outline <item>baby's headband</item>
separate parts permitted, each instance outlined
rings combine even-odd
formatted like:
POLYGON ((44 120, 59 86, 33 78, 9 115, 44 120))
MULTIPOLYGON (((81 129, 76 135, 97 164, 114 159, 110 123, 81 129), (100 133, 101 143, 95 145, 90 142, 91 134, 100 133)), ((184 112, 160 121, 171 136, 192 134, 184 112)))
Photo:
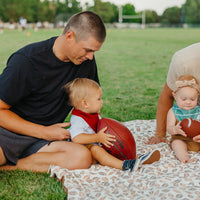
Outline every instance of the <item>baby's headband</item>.
POLYGON ((200 92, 200 88, 198 84, 196 83, 195 79, 190 79, 192 80, 179 80, 175 82, 176 84, 177 90, 181 88, 189 86, 190 87, 197 89, 198 92, 200 92))

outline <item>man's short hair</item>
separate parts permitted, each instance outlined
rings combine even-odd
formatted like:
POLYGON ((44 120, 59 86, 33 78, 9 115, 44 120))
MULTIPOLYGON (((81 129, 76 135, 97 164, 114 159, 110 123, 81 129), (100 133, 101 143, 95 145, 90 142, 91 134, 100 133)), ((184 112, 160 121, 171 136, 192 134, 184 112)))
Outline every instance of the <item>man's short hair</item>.
POLYGON ((105 26, 100 16, 95 13, 91 11, 85 11, 81 12, 72 16, 69 20, 63 32, 63 34, 66 34, 69 30, 73 31, 76 37, 77 41, 80 40, 86 40, 91 36, 92 36, 99 42, 104 42, 104 41, 106 37, 106 31, 105 26))

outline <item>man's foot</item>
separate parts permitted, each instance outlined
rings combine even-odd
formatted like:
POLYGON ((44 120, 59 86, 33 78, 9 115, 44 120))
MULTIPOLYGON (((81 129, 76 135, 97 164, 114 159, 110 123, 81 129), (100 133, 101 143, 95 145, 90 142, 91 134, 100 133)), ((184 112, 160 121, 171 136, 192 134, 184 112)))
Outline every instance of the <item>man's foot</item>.
POLYGON ((159 161, 160 157, 160 152, 158 150, 154 150, 146 154, 140 156, 139 155, 140 165, 145 164, 152 164, 154 162, 159 161))
POLYGON ((135 159, 131 160, 124 160, 122 168, 123 171, 131 169, 130 170, 130 172, 134 171, 138 171, 137 170, 140 164, 140 159, 135 159))

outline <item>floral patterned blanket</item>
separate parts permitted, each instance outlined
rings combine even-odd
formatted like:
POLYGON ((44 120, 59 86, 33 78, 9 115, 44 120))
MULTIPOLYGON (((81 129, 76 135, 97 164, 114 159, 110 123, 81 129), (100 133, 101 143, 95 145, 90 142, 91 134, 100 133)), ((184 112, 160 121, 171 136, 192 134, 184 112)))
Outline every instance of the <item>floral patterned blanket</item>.
POLYGON ((161 153, 161 160, 150 165, 144 165, 136 172, 123 171, 99 165, 92 165, 91 168, 82 170, 69 170, 61 168, 57 166, 50 166, 49 172, 51 177, 57 177, 58 180, 63 182, 63 186, 68 194, 68 199, 71 200, 117 200, 115 199, 122 200, 160 200, 164 199, 169 200, 177 199, 186 200, 200 200, 200 153, 190 152, 192 162, 185 164, 178 162, 168 144, 164 143, 153 145, 147 145, 146 143, 152 135, 153 137, 156 124, 156 120, 135 120, 133 121, 123 123, 132 133, 136 142, 137 154, 147 153, 153 149, 158 149, 161 153))

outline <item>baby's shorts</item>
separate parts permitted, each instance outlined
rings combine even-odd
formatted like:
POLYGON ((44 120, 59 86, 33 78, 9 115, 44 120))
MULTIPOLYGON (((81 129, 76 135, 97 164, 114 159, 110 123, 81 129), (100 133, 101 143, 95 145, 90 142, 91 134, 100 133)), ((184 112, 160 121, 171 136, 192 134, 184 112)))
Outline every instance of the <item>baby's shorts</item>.
POLYGON ((173 135, 170 142, 170 146, 171 146, 172 141, 177 139, 182 140, 187 144, 187 150, 189 151, 193 151, 197 152, 200 151, 200 143, 194 142, 192 139, 192 138, 181 136, 183 135, 173 135))

